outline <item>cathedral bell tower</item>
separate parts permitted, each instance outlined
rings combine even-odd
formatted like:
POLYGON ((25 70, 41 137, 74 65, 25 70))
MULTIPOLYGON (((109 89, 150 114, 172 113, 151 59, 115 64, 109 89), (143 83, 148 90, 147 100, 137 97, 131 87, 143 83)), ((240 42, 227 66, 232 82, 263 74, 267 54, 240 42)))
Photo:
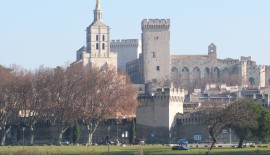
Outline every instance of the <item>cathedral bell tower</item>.
POLYGON ((102 12, 101 7, 100 0, 96 0, 96 6, 94 12, 94 19, 92 23, 89 27, 87 27, 86 43, 87 47, 86 48, 88 53, 90 53, 90 57, 100 58, 100 57, 104 58, 106 57, 110 57, 110 29, 103 21, 102 16, 102 12))

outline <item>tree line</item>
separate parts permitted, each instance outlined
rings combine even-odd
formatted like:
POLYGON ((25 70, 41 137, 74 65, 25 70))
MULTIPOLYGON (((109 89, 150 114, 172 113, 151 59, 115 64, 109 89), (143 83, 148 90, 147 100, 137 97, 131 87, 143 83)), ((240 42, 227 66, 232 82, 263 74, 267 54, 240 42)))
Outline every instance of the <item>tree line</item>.
POLYGON ((15 67, 11 69, 0 66, 0 127, 2 130, 2 136, 1 145, 5 145, 5 138, 12 125, 17 125, 22 124, 30 128, 30 144, 34 144, 34 133, 36 123, 40 121, 48 121, 57 127, 58 135, 56 144, 60 144, 63 134, 74 122, 78 121, 87 128, 88 144, 92 144, 92 136, 100 122, 110 117, 117 117, 119 118, 132 115, 137 106, 137 90, 133 87, 131 82, 127 75, 118 72, 113 68, 108 67, 104 69, 100 69, 91 67, 83 67, 79 65, 72 65, 68 67, 47 68, 42 66, 33 71, 15 67))

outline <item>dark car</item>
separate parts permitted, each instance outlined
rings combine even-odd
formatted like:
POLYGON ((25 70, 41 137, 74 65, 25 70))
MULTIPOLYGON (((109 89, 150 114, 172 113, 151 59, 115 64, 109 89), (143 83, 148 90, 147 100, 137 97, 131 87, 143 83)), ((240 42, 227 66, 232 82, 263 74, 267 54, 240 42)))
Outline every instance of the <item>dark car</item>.
POLYGON ((173 145, 172 150, 191 150, 191 149, 185 146, 179 145, 175 146, 174 147, 173 145))
POLYGON ((71 143, 69 141, 65 140, 63 141, 62 142, 61 140, 60 145, 69 145, 71 143))

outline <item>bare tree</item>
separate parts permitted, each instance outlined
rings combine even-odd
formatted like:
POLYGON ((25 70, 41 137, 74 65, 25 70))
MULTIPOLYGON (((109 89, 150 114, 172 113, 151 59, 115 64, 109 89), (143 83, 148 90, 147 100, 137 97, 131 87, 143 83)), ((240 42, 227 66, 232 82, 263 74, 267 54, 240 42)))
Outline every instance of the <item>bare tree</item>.
POLYGON ((81 119, 83 123, 87 128, 88 132, 88 144, 92 144, 92 137, 97 127, 102 120, 107 119, 111 117, 131 115, 134 114, 134 111, 137 105, 136 94, 137 96, 137 89, 133 88, 130 81, 127 76, 116 72, 113 68, 108 68, 104 70, 100 70, 96 68, 86 69, 84 77, 83 75, 82 88, 82 97, 80 98, 81 110, 82 112, 81 119))
POLYGON ((11 126, 14 122, 17 116, 18 112, 19 95, 18 94, 18 82, 17 84, 18 79, 14 73, 13 74, 12 70, 1 67, 0 68, 0 127, 2 132, 2 136, 1 145, 5 145, 5 141, 7 133, 11 130, 11 126))
POLYGON ((52 71, 50 77, 50 82, 48 82, 49 100, 46 105, 47 109, 47 117, 51 122, 52 123, 56 125, 58 130, 58 137, 56 143, 59 145, 64 133, 71 125, 77 118, 77 114, 80 113, 77 109, 78 106, 76 104, 77 96, 79 95, 77 90, 78 88, 79 79, 77 78, 81 78, 76 74, 77 69, 73 67, 68 68, 64 68, 58 67, 52 71))
POLYGON ((35 126, 38 121, 42 121, 46 119, 43 114, 44 114, 44 110, 46 110, 46 105, 49 101, 48 89, 48 85, 50 81, 49 75, 51 71, 51 69, 40 66, 39 69, 35 70, 35 72, 25 71, 24 70, 20 71, 19 77, 20 77, 19 81, 20 105, 20 111, 19 115, 20 119, 24 125, 30 128, 30 145, 33 145, 34 142, 35 126))

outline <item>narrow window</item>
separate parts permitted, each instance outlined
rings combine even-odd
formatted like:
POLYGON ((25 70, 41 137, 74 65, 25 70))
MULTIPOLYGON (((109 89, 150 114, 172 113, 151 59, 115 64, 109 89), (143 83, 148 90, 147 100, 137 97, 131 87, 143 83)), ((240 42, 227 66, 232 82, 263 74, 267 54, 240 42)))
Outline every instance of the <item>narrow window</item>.
POLYGON ((156 58, 156 52, 152 52, 152 58, 156 58))
POLYGON ((160 66, 156 66, 156 70, 159 71, 160 71, 160 66))
POLYGON ((96 43, 96 49, 99 49, 99 45, 100 44, 96 43))
POLYGON ((100 40, 99 39, 99 36, 97 34, 96 36, 96 41, 100 40))
POLYGON ((103 35, 102 40, 105 41, 105 35, 103 35))
POLYGON ((105 44, 103 42, 102 47, 103 51, 105 48, 105 44))

